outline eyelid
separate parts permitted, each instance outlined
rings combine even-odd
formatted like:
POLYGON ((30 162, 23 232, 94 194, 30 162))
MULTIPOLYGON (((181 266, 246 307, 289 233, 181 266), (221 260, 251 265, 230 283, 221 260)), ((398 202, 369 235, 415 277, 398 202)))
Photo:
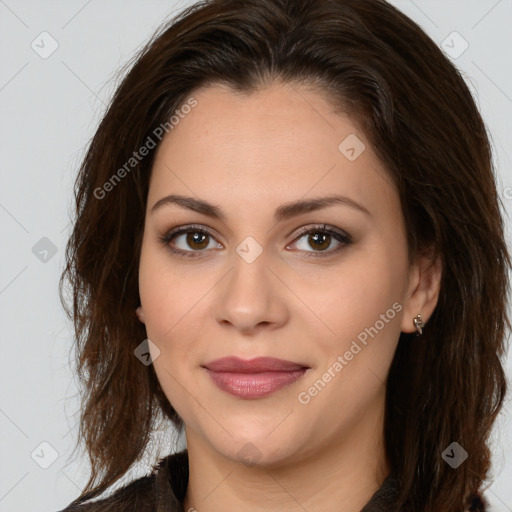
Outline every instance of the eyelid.
POLYGON ((177 226, 166 231, 162 235, 158 235, 158 240, 169 250, 173 253, 186 256, 194 257, 194 254, 207 252, 204 250, 199 251, 176 249, 171 246, 171 241, 178 236, 191 232, 197 232, 205 234, 219 243, 214 235, 211 233, 216 231, 209 226, 197 224, 186 224, 177 226))
MULTIPOLYGON (((338 248, 324 251, 306 251, 298 250, 309 254, 308 258, 315 257, 326 257, 338 253, 341 248, 351 245, 353 242, 352 236, 345 231, 328 224, 323 223, 321 224, 311 224, 303 226, 293 233, 294 239, 285 247, 288 248, 291 244, 295 243, 308 233, 320 232, 324 232, 334 237, 339 244, 338 248)), ((198 232, 206 235, 222 245, 213 233, 217 231, 208 226, 199 224, 187 224, 178 226, 167 231, 162 235, 158 236, 159 241, 173 253, 187 257, 201 257, 201 253, 207 253, 210 251, 205 249, 199 250, 186 250, 173 248, 170 243, 175 237, 191 232, 198 232)))
POLYGON ((305 234, 316 231, 314 230, 335 234, 344 239, 347 243, 351 243, 353 241, 351 236, 346 232, 340 229, 328 224, 324 223, 319 224, 307 225, 300 228, 293 233, 294 238, 293 240, 294 242, 305 234))

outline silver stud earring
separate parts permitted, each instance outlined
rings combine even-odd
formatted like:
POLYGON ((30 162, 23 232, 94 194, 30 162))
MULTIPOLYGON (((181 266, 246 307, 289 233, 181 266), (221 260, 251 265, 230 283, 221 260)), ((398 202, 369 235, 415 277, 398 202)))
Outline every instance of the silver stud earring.
POLYGON ((415 334, 418 336, 422 334, 422 329, 425 325, 422 320, 421 314, 418 314, 413 320, 415 326, 418 332, 415 334))

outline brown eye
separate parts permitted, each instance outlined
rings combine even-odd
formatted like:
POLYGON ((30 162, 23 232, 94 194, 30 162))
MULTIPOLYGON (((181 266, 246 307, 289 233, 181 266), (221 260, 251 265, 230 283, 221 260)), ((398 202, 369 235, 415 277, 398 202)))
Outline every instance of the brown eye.
POLYGON ((207 249, 218 248, 222 248, 222 244, 214 243, 215 240, 209 232, 200 226, 188 225, 190 226, 182 226, 174 229, 159 238, 162 244, 169 249, 172 253, 188 257, 194 257, 198 256, 207 249))
POLYGON ((320 226, 307 227, 300 230, 299 234, 294 243, 299 250, 309 253, 307 257, 327 256, 337 252, 342 248, 351 244, 352 240, 350 236, 345 233, 335 230, 324 225, 320 226), (335 241, 335 249, 329 250, 332 246, 335 241), (304 242, 299 242, 304 238, 304 242))
MULTIPOLYGON (((212 249, 221 249, 224 247, 217 242, 210 232, 201 226, 188 225, 178 227, 158 238, 165 247, 174 254, 186 257, 198 257, 212 249)), ((305 257, 317 257, 328 256, 338 252, 344 247, 349 246, 352 242, 350 235, 324 225, 302 228, 299 232, 293 244, 297 246, 298 250, 307 254, 305 257), (330 248, 334 245, 334 249, 330 248)))
POLYGON ((331 235, 326 233, 320 234, 322 233, 316 233, 308 235, 308 242, 310 245, 312 247, 320 250, 328 248, 331 242, 331 235))
POLYGON ((208 243, 205 244, 205 239, 206 241, 209 235, 208 235, 203 232, 193 231, 189 231, 186 235, 186 244, 190 247, 197 250, 207 248, 208 243))

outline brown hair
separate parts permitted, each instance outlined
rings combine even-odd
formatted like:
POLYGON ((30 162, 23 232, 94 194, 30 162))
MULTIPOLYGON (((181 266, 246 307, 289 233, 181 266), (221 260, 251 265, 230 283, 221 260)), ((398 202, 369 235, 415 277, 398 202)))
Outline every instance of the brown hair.
POLYGON ((162 413, 181 429, 183 422, 161 390, 152 365, 143 366, 133 352, 145 337, 145 329, 133 312, 139 304, 138 267, 151 168, 156 149, 139 161, 104 195, 104 186, 147 140, 158 126, 164 125, 196 88, 217 83, 229 84, 233 91, 249 93, 274 81, 314 86, 360 125, 398 190, 406 226, 410 261, 421 250, 440 256, 443 270, 439 302, 420 338, 402 332, 388 378, 385 423, 385 448, 401 490, 395 511, 461 511, 470 494, 478 492, 490 468, 489 436, 507 390, 501 359, 505 352, 505 330, 510 327, 507 308, 509 254, 506 247, 489 141, 484 123, 461 74, 417 24, 383 0, 216 0, 197 2, 159 30, 135 58, 90 143, 75 184, 76 218, 66 252, 66 266, 60 281, 61 297, 65 278, 72 284, 73 309, 63 304, 76 326, 77 370, 83 389, 79 442, 84 441, 91 461, 91 476, 80 498, 94 498, 122 477, 143 454, 158 415, 162 413), (443 461, 441 454, 455 440, 470 456, 456 471, 443 461))

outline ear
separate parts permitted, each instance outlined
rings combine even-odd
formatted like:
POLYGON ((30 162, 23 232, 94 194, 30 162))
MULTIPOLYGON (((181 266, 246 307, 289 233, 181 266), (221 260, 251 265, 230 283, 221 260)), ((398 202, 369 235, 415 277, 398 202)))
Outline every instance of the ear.
POLYGON ((408 333, 417 332, 413 319, 420 313, 423 323, 426 324, 433 312, 437 304, 439 297, 442 273, 442 267, 441 258, 438 256, 434 258, 426 254, 419 255, 410 269, 409 278, 404 303, 404 313, 402 318, 401 331, 408 333))
POLYGON ((141 306, 139 306, 135 311, 137 317, 141 323, 145 323, 144 318, 144 314, 141 306))

